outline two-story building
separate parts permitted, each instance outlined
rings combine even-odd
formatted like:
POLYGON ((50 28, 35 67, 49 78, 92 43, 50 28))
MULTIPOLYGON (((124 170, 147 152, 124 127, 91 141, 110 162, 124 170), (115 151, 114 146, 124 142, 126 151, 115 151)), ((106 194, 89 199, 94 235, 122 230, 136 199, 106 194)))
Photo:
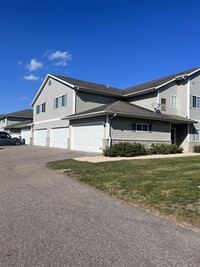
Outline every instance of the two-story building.
POLYGON ((33 122, 33 110, 29 109, 24 109, 26 110, 22 110, 6 114, 1 115, 0 118, 0 131, 6 131, 10 133, 13 137, 18 137, 20 136, 25 139, 25 143, 28 144, 30 144, 30 140, 32 132, 31 129, 31 125, 33 122))
POLYGON ((32 102, 34 122, 34 128, 33 141, 34 145, 38 145, 63 148, 82 151, 101 152, 104 147, 116 142, 140 142, 149 146, 153 143, 174 143, 184 148, 184 151, 190 151, 195 144, 200 144, 200 137, 199 133, 200 125, 200 68, 195 68, 135 86, 122 90, 112 87, 65 77, 61 76, 48 74, 45 79, 32 102))

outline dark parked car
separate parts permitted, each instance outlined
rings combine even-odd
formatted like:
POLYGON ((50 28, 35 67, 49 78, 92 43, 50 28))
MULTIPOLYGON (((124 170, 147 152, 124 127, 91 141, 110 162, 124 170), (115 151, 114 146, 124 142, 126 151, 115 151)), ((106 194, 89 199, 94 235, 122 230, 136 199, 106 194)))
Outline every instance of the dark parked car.
POLYGON ((3 131, 0 131, 0 145, 18 145, 25 144, 25 140, 21 138, 13 137, 8 133, 3 131))

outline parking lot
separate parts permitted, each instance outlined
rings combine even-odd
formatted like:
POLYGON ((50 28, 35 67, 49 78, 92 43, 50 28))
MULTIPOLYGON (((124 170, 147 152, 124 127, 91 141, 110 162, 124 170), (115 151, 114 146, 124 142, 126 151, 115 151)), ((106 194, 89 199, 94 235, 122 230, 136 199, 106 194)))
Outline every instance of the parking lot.
POLYGON ((95 154, 70 151, 25 145, 26 146, 9 146, 0 150, 0 261, 0 267, 21 266, 83 266, 149 266, 167 266, 196 267, 200 265, 200 236, 198 232, 182 227, 162 218, 153 215, 138 208, 120 201, 73 179, 60 172, 48 169, 47 162, 66 158, 87 157, 95 154))

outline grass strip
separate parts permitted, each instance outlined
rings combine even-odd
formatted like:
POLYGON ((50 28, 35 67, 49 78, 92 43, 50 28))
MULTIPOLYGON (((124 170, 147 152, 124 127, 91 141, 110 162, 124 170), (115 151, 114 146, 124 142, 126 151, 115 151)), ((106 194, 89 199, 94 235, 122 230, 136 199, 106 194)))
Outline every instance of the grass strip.
POLYGON ((49 167, 57 170, 61 169, 71 176, 98 189, 102 190, 123 200, 130 202, 155 213, 167 216, 179 222, 188 223, 199 228, 200 228, 200 156, 191 157, 164 159, 138 159, 98 163, 82 162, 70 159, 49 163, 49 167))

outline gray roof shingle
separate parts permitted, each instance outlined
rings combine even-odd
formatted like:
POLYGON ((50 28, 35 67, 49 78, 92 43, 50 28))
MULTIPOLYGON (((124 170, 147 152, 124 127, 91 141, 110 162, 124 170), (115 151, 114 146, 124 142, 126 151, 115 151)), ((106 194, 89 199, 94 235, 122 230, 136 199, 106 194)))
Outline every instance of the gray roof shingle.
POLYGON ((96 116, 103 113, 108 114, 115 114, 115 113, 121 116, 125 116, 139 118, 156 120, 161 121, 166 121, 176 123, 194 123, 195 121, 179 116, 174 115, 170 115, 161 113, 157 113, 155 112, 127 102, 118 100, 120 101, 117 101, 109 104, 103 105, 99 107, 92 109, 66 117, 66 118, 71 119, 76 119, 82 117, 87 117, 88 115, 95 114, 95 117, 96 116))
POLYGON ((153 88, 155 88, 164 84, 174 79, 179 76, 189 75, 191 73, 199 69, 200 71, 200 68, 194 68, 174 74, 164 77, 154 80, 137 85, 130 87, 124 90, 126 96, 128 94, 137 92, 153 88))
POLYGON ((11 117, 18 118, 27 118, 27 119, 31 118, 29 119, 33 118, 33 110, 29 109, 24 109, 26 110, 22 110, 15 112, 1 115, 0 119, 11 117))
POLYGON ((121 95, 123 91, 117 88, 101 84, 93 83, 94 82, 89 82, 72 78, 70 78, 62 76, 52 74, 52 76, 57 77, 57 78, 62 80, 73 85, 82 89, 84 89, 90 91, 90 90, 104 93, 111 94, 121 95))

